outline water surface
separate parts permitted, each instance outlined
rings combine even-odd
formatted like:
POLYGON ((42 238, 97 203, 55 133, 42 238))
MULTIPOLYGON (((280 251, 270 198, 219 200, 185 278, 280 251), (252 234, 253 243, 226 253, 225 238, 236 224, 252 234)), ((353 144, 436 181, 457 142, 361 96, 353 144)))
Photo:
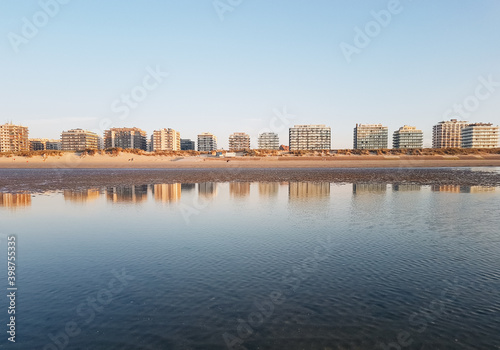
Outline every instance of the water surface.
MULTIPOLYGON (((0 343, 6 348, 29 349, 58 349, 58 341, 68 349, 486 349, 498 349, 500 344, 500 188, 476 186, 363 183, 334 184, 327 182, 202 182, 198 183, 140 183, 38 193, 0 193, 1 235, 16 234, 18 239, 18 343, 10 347, 3 338, 0 343)), ((6 238, 1 236, 2 257, 6 251, 6 238)), ((6 324, 7 312, 1 311, 0 318, 6 324)), ((8 309, 5 297, 0 304, 2 310, 8 309)))

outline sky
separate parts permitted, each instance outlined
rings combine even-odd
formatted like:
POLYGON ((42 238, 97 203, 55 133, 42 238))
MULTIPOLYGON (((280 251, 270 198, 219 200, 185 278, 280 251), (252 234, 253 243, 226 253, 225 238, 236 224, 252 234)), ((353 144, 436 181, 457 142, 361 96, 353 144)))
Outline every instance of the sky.
POLYGON ((390 135, 402 125, 413 125, 424 131, 424 146, 431 146, 432 126, 441 120, 455 119, 500 124, 500 4, 497 0, 472 1, 392 0, 388 1, 318 0, 146 0, 139 1, 99 0, 0 0, 0 123, 11 122, 28 126, 31 138, 59 138, 63 129, 84 128, 101 134, 109 127, 138 127, 150 133, 161 128, 172 128, 180 132, 182 138, 195 139, 200 132, 210 132, 218 137, 220 147, 227 148, 229 135, 234 132, 245 132, 251 135, 252 148, 257 146, 257 135, 264 131, 278 132, 281 144, 288 144, 288 128, 296 124, 324 124, 332 128, 332 149, 353 148, 353 129, 357 123, 381 123, 388 126, 390 135))

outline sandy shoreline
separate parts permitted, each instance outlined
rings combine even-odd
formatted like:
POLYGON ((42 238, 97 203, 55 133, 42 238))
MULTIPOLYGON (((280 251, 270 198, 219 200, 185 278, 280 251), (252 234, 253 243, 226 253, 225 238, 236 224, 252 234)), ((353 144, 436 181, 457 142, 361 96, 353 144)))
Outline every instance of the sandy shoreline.
POLYGON ((74 169, 90 168, 95 169, 115 169, 122 168, 145 169, 153 169, 234 168, 401 168, 430 167, 469 167, 500 166, 500 155, 434 156, 354 156, 312 157, 247 157, 226 159, 194 157, 182 157, 148 156, 122 153, 117 156, 100 155, 80 157, 73 154, 65 154, 59 157, 49 157, 45 159, 39 156, 29 158, 21 157, 0 157, 0 169, 59 169, 63 168, 74 169))
POLYGON ((500 155, 466 156, 447 157, 443 156, 354 156, 318 157, 267 157, 263 158, 251 157, 226 159, 191 157, 139 156, 124 153, 117 156, 100 155, 83 157, 78 157, 73 154, 65 154, 60 157, 49 157, 44 161, 42 157, 22 158, 0 158, 0 192, 35 192, 82 189, 89 189, 108 186, 123 186, 151 184, 191 183, 214 182, 319 182, 342 183, 378 183, 434 185, 481 186, 500 186, 500 173, 488 171, 488 167, 500 167, 500 155), (470 167, 477 167, 480 171, 470 171, 470 167))
POLYGON ((445 168, 376 168, 364 169, 348 168, 267 168, 263 169, 253 168, 231 168, 227 169, 217 168, 210 169, 204 168, 198 169, 42 169, 0 169, 0 192, 28 192, 32 193, 50 191, 96 189, 117 186, 129 187, 136 185, 144 185, 186 183, 245 182, 277 182, 282 183, 307 182, 370 184, 417 185, 450 186, 477 186, 500 187, 500 171, 487 171, 488 168, 471 169, 445 168))

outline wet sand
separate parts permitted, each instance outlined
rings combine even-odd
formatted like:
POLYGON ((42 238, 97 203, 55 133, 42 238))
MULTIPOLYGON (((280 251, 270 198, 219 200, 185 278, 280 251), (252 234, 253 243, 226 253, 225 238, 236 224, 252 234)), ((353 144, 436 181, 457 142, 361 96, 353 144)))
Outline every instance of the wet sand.
POLYGON ((255 168, 199 169, 23 169, 0 169, 0 192, 25 192, 38 193, 48 191, 91 189, 96 189, 108 186, 123 186, 153 184, 219 182, 239 181, 244 182, 301 182, 305 181, 339 183, 387 183, 399 185, 406 185, 411 184, 426 185, 493 186, 500 186, 500 171, 488 171, 488 167, 473 170, 460 168, 390 168, 366 169, 346 168, 342 169, 316 168, 269 168, 263 169, 255 168))

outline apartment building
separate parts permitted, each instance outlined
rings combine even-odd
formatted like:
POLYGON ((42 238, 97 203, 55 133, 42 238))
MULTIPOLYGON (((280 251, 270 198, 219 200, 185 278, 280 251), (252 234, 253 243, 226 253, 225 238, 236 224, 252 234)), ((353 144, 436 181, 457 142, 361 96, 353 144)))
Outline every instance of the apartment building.
POLYGON ((211 151, 217 150, 217 137, 210 133, 206 132, 202 133, 197 136, 198 150, 202 152, 211 151))
POLYGON ((449 121, 443 121, 433 126, 433 135, 432 148, 457 148, 461 147, 462 143, 461 133, 463 128, 468 125, 468 121, 459 121, 456 119, 452 119, 449 121))
POLYGON ((499 127, 495 126, 491 123, 473 123, 475 124, 470 124, 462 129, 461 130, 461 147, 466 148, 497 148, 499 145, 499 127))
POLYGON ((250 137, 248 134, 241 132, 235 132, 229 136, 229 150, 231 151, 235 151, 247 149, 250 149, 250 137))
POLYGON ((258 140, 258 148, 261 149, 278 150, 280 145, 279 142, 279 137, 277 133, 269 132, 264 132, 259 135, 258 140))
POLYGON ((193 141, 190 139, 181 139, 181 150, 195 150, 195 141, 193 141))
POLYGON ((113 148, 118 147, 124 149, 141 149, 147 152, 147 136, 146 132, 138 128, 135 127, 131 128, 112 128, 105 131, 104 136, 104 144, 105 148, 113 148))
POLYGON ((354 149, 365 149, 369 150, 376 149, 384 149, 388 148, 388 127, 381 124, 356 124, 356 127, 354 129, 354 149))
POLYGON ((290 151, 301 150, 331 150, 331 128, 324 125, 296 125, 293 127, 289 128, 289 147, 290 151))
POLYGON ((36 139, 29 139, 30 146, 30 150, 34 151, 43 150, 62 150, 62 142, 59 140, 44 139, 38 138, 34 138, 36 139))
POLYGON ((398 130, 393 133, 393 148, 398 149, 406 149, 423 148, 423 133, 421 130, 417 130, 417 128, 413 126, 409 126, 405 125, 398 130))
POLYGON ((169 128, 162 129, 153 131, 152 140, 152 151, 165 151, 163 150, 172 151, 177 151, 181 150, 181 141, 179 132, 169 128))
POLYGON ((86 130, 80 129, 73 129, 61 132, 62 148, 63 151, 82 151, 88 149, 98 149, 98 135, 92 132, 86 130))
POLYGON ((8 124, 0 125, 0 152, 6 152, 29 151, 30 147, 28 137, 28 127, 6 123, 8 124))

